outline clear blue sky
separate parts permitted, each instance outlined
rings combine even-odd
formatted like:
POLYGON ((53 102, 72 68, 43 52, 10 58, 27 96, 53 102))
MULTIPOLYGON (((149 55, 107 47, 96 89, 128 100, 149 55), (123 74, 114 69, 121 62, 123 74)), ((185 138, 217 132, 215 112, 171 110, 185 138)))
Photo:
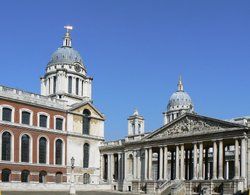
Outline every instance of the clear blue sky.
POLYGON ((93 93, 94 105, 106 115, 105 130, 105 136, 107 140, 122 138, 127 135, 127 117, 132 114, 135 107, 139 109, 140 114, 145 117, 146 131, 152 131, 161 126, 163 122, 162 114, 165 110, 170 96, 176 89, 178 77, 182 75, 185 89, 191 97, 194 103, 196 112, 202 115, 224 119, 242 116, 250 115, 250 1, 220 0, 199 1, 188 0, 135 0, 42 0, 38 1, 30 0, 2 0, 0 8, 0 84, 33 92, 40 93, 40 76, 45 73, 45 68, 53 51, 61 46, 64 33, 63 25, 70 24, 74 26, 72 33, 73 47, 81 53, 90 76, 94 77, 93 86, 93 93))

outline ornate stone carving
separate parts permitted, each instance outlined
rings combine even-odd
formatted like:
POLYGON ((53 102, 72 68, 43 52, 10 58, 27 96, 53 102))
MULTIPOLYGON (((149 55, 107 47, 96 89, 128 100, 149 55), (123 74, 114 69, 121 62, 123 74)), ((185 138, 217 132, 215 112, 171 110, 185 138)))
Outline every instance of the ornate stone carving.
POLYGON ((217 122, 205 120, 203 120, 199 118, 187 116, 188 117, 186 117, 179 121, 166 128, 163 132, 160 132, 154 136, 155 138, 162 137, 179 134, 185 134, 193 132, 197 132, 207 130, 217 130, 222 129, 227 127, 227 125, 217 122))

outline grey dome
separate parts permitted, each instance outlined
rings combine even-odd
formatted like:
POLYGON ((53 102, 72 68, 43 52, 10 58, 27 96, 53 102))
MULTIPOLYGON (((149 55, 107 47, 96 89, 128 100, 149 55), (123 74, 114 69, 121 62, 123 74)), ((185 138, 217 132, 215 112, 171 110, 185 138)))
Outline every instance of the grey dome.
POLYGON ((189 109, 193 107, 191 98, 190 97, 186 92, 182 91, 177 91, 173 93, 170 98, 167 108, 168 111, 171 110, 185 109, 189 109))
POLYGON ((61 64, 68 64, 73 65, 75 63, 79 63, 83 68, 84 66, 83 61, 78 51, 75 50, 71 47, 66 47, 62 46, 64 47, 59 48, 52 54, 51 59, 48 64, 47 66, 61 64))

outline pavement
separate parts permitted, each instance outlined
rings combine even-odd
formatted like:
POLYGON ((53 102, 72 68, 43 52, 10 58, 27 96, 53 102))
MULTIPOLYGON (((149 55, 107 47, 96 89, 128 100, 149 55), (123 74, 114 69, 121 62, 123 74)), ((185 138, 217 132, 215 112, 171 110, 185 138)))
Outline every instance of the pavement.
MULTIPOLYGON (((0 193, 0 195, 69 195, 69 192, 61 191, 63 192, 41 191, 8 191, 2 191, 2 193, 0 193)), ((82 191, 80 192, 76 192, 76 195, 136 195, 128 192, 122 192, 104 191, 82 191)))

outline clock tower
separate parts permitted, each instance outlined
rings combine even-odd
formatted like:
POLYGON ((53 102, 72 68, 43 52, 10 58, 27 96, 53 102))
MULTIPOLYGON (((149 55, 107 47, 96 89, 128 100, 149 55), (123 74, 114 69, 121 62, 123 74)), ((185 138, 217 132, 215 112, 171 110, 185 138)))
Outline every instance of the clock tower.
POLYGON ((70 35, 70 31, 74 28, 71 26, 65 26, 66 33, 63 39, 63 43, 62 47, 58 48, 52 55, 50 60, 47 65, 45 75, 41 79, 41 95, 48 96, 59 99, 67 101, 68 105, 70 105, 84 101, 92 101, 92 82, 93 78, 89 77, 87 74, 86 68, 84 64, 81 56, 78 51, 72 48, 72 40, 70 35))

